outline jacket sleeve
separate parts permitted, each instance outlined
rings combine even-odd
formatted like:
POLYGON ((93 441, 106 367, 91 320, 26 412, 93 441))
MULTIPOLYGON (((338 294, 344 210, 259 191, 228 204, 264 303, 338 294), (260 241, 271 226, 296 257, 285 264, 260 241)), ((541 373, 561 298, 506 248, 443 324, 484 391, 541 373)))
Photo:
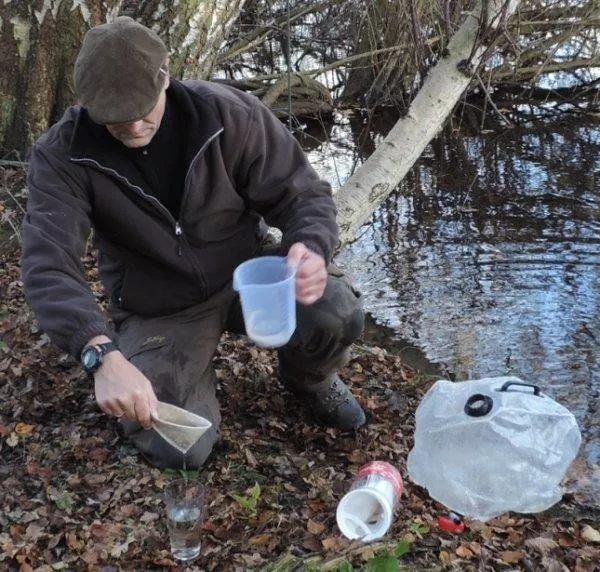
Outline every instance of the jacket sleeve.
POLYGON ((263 216, 267 224, 282 230, 282 247, 285 253, 294 242, 301 242, 329 261, 339 241, 339 231, 336 220, 336 209, 329 183, 321 178, 312 167, 300 145, 288 130, 257 98, 251 110, 250 119, 246 121, 246 134, 242 141, 240 159, 236 177, 239 192, 244 196, 249 206, 263 216))
POLYGON ((81 259, 85 252, 91 226, 90 219, 90 205, 82 181, 76 177, 82 174, 82 167, 68 164, 67 159, 57 157, 49 149, 36 145, 33 150, 27 177, 28 193, 27 211, 22 225, 22 275, 25 294, 43 329, 56 345, 78 358, 81 350, 87 341, 95 335, 108 334, 110 329, 104 313, 98 305, 87 280, 81 259))

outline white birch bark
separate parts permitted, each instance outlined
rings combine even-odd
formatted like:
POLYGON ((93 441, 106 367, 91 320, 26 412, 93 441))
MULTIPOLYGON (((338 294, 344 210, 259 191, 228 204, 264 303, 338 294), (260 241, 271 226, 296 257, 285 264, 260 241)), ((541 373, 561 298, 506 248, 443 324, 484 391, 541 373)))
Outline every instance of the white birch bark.
POLYGON ((427 145, 439 131, 472 79, 472 71, 481 63, 487 47, 477 40, 483 29, 480 22, 483 13, 487 16, 487 24, 494 29, 516 10, 519 1, 484 0, 478 3, 474 11, 468 14, 466 20, 448 43, 448 56, 442 58, 427 76, 421 89, 413 101, 406 116, 399 120, 368 160, 358 169, 335 195, 342 248, 355 238, 360 227, 369 220, 373 211, 396 187, 422 153, 427 145), (467 60, 469 64, 468 68, 458 64, 467 60))
POLYGON ((180 79, 209 79, 217 57, 232 25, 238 17, 245 0, 161 0, 157 7, 150 3, 141 6, 135 13, 135 18, 154 30, 165 42, 169 50, 171 75, 180 79))
POLYGON ((72 80, 73 66, 85 32, 92 26, 113 20, 119 14, 126 13, 142 23, 156 30, 168 46, 171 57, 171 71, 175 77, 208 78, 220 49, 245 0, 159 0, 155 2, 139 2, 120 0, 0 0, 0 121, 0 157, 7 156, 12 159, 25 159, 31 145, 62 113, 67 106, 75 102, 72 80))

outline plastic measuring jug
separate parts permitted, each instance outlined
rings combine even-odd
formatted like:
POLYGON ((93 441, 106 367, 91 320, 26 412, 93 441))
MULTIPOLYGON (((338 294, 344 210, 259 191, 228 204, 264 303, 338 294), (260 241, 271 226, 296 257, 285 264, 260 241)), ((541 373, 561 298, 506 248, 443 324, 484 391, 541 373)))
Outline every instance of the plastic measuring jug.
POLYGON ((295 278, 296 268, 288 267, 285 257, 271 256, 265 256, 249 260, 241 264, 235 269, 233 277, 233 288, 239 292, 246 331, 249 338, 258 345, 264 347, 279 347, 285 345, 291 337, 296 327, 295 278))

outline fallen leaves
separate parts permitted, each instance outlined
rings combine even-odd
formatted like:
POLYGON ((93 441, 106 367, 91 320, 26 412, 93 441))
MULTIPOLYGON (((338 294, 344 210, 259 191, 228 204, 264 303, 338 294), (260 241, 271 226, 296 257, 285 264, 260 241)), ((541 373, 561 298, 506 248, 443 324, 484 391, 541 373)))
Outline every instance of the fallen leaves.
POLYGON ((473 551, 471 550, 466 546, 462 544, 455 551, 457 556, 464 559, 469 559, 473 557, 474 555, 473 551))
MULTIPOLYGON (((340 534, 335 521, 335 509, 360 465, 375 459, 390 461, 406 474, 405 460, 411 444, 414 411, 426 387, 397 357, 380 350, 358 352, 342 374, 369 411, 371 423, 352 434, 323 428, 312 422, 300 403, 276 385, 274 352, 259 350, 234 337, 225 337, 215 359, 223 408, 222 440, 200 477, 207 485, 206 519, 203 525, 203 554, 197 565, 209 571, 256 569, 284 558, 313 558, 317 564, 327 559, 364 566, 375 557, 383 565, 397 559, 411 568, 433 568, 448 564, 460 570, 480 564, 515 570, 529 562, 538 570, 564 570, 562 562, 576 572, 592 572, 599 559, 598 530, 591 524, 553 520, 542 515, 526 517, 505 515, 487 523, 469 522, 462 534, 441 534, 435 525, 437 517, 448 512, 405 478, 406 490, 392 527, 382 542, 368 545, 349 541, 340 534)), ((0 479, 0 568, 23 570, 132 570, 171 569, 177 566, 170 553, 162 497, 165 483, 174 475, 148 466, 118 437, 117 426, 96 407, 89 382, 74 361, 50 345, 21 299, 17 259, 0 261, 0 302, 10 309, 10 316, 1 318, 4 345, 0 345, 0 479)), ((94 262, 91 256, 84 261, 88 268, 94 262)))
POLYGON ((522 551, 504 551, 500 554, 503 561, 509 564, 516 564, 520 562, 523 558, 524 554, 522 551))
POLYGON ((543 555, 547 554, 553 550, 558 547, 558 543, 551 538, 543 537, 536 537, 538 538, 527 539, 525 542, 525 546, 538 552, 543 555))
POLYGON ((314 535, 320 535, 324 533, 328 527, 324 524, 315 520, 309 519, 307 524, 307 528, 308 532, 314 535))

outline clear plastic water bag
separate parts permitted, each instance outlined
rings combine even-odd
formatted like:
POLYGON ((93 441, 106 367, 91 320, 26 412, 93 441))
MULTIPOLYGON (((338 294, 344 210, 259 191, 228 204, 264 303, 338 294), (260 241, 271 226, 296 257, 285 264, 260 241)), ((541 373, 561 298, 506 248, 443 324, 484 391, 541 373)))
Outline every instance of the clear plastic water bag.
POLYGON ((439 380, 430 388, 417 408, 414 446, 408 457, 408 475, 415 483, 427 489, 431 497, 464 516, 484 521, 509 511, 524 513, 534 513, 546 510, 562 498, 560 482, 577 454, 581 443, 581 434, 574 416, 566 408, 539 391, 537 386, 528 384, 515 377, 498 377, 459 382, 439 380))

